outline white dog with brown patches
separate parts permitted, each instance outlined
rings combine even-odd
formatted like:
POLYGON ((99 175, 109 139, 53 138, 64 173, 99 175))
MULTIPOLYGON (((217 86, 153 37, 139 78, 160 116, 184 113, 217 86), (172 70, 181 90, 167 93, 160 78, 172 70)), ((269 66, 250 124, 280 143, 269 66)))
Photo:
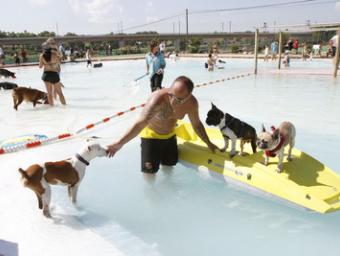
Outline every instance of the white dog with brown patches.
POLYGON ((25 171, 19 167, 19 172, 21 173, 24 186, 29 188, 35 192, 37 196, 40 209, 43 209, 43 215, 47 217, 51 217, 49 206, 51 199, 51 189, 50 184, 55 185, 63 185, 68 186, 68 194, 72 203, 76 203, 77 197, 77 192, 80 184, 85 174, 85 170, 91 160, 96 157, 107 156, 107 150, 98 144, 93 144, 87 146, 74 156, 72 158, 55 162, 46 162, 42 165, 34 164, 29 167, 25 171))

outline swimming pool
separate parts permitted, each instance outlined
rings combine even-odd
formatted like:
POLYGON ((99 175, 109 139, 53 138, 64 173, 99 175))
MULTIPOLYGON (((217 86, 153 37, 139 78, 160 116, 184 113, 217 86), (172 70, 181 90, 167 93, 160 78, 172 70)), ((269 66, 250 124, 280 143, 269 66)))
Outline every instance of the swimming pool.
MULTIPOLYGON (((99 255, 112 255, 110 244, 126 255, 266 255, 274 253, 278 255, 337 255, 340 248, 339 213, 323 215, 296 208, 272 198, 266 198, 237 185, 222 182, 204 171, 198 172, 190 166, 179 164, 173 170, 160 170, 154 183, 146 182, 140 173, 139 139, 135 139, 125 146, 113 159, 99 158, 91 162, 79 191, 79 208, 74 208, 68 201, 64 187, 53 188, 52 204, 56 207, 51 213, 59 219, 52 224, 41 217, 36 208, 37 202, 32 192, 22 188, 15 168, 26 167, 33 162, 58 160, 71 155, 82 145, 87 137, 95 135, 102 137, 99 141, 105 145, 120 136, 140 111, 136 111, 118 118, 76 139, 3 156, 1 166, 4 171, 0 183, 0 193, 8 195, 0 199, 0 214, 11 221, 0 221, 0 236, 19 243, 23 255, 69 255, 65 248, 71 250, 74 255, 89 255, 95 251, 99 255), (47 248, 54 248, 58 241, 65 245, 63 249, 57 249, 52 252, 37 248, 41 241, 41 229, 47 237, 43 239, 47 248), (89 244, 86 250, 81 251, 85 238, 89 244), (11 231, 10 224, 15 227, 17 231, 11 231)), ((232 80, 223 83, 195 89, 194 94, 199 100, 201 117, 203 121, 212 101, 220 108, 249 123, 259 130, 262 122, 268 126, 287 120, 293 121, 297 129, 297 148, 304 150, 324 163, 340 174, 337 158, 340 147, 340 81, 327 76, 283 75, 267 73, 277 64, 259 62, 259 75, 232 80)), ((59 105, 52 109, 42 105, 35 109, 23 103, 17 112, 13 111, 10 92, 0 92, 0 127, 2 131, 0 140, 30 133, 44 134, 50 136, 67 131, 73 132, 87 124, 144 102, 149 94, 148 79, 143 79, 135 89, 123 85, 143 74, 145 66, 144 60, 105 62, 102 69, 86 69, 86 64, 67 64, 62 66, 62 80, 66 87, 64 91, 68 105, 63 107, 59 105)), ((224 69, 209 73, 204 68, 204 59, 187 59, 168 63, 163 84, 168 86, 177 75, 188 75, 196 84, 252 71, 253 60, 237 59, 228 59, 224 69)), ((17 68, 17 83, 43 89, 38 67, 17 68)), ((292 59, 291 68, 307 69, 331 68, 331 60, 316 60, 305 62, 292 59)))

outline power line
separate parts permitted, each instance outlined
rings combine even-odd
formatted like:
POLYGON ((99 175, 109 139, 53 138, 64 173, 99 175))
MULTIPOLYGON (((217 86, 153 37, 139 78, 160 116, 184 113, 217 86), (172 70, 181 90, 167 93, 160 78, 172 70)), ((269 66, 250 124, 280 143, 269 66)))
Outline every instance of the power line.
POLYGON ((274 7, 291 6, 298 5, 317 4, 321 4, 334 3, 339 2, 339 0, 325 1, 324 2, 312 3, 317 1, 319 0, 301 0, 299 1, 295 1, 287 2, 272 4, 260 5, 254 6, 238 7, 234 8, 216 9, 209 10, 193 11, 188 13, 193 14, 211 13, 220 12, 239 11, 245 10, 248 10, 266 8, 274 7))
POLYGON ((159 19, 155 21, 143 24, 130 27, 124 29, 124 31, 131 30, 137 28, 143 27, 154 24, 162 22, 168 20, 179 17, 186 15, 183 13, 180 14, 177 14, 163 18, 159 19))
MULTIPOLYGON (((295 1, 285 2, 273 4, 259 5, 253 6, 239 7, 233 8, 215 9, 207 10, 193 11, 189 11, 189 14, 201 14, 206 13, 227 12, 235 11, 252 10, 265 8, 276 7, 287 7, 299 5, 309 5, 326 4, 339 2, 339 0, 320 1, 318 0, 298 0, 300 1, 295 1)), ((154 24, 161 23, 161 22, 176 18, 185 16, 185 15, 184 11, 183 13, 174 14, 174 15, 162 18, 159 19, 155 21, 142 24, 125 28, 124 31, 132 30, 138 28, 145 27, 154 24)))

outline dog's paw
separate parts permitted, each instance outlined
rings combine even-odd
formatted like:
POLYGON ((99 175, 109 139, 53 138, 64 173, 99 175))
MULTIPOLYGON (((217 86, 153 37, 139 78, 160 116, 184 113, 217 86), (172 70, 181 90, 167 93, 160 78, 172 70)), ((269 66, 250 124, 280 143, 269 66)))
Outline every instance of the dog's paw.
POLYGON ((282 168, 278 167, 276 169, 277 174, 278 173, 282 173, 282 168))
POLYGON ((244 152, 239 152, 239 155, 241 156, 245 156, 248 155, 244 152))
POLYGON ((287 157, 287 161, 289 161, 289 162, 293 160, 293 158, 291 157, 287 157))
POLYGON ((261 164, 265 165, 263 166, 268 166, 268 162, 264 160, 260 162, 262 163, 261 164))
POLYGON ((219 150, 221 151, 219 152, 224 153, 226 150, 226 148, 223 148, 219 150))
POLYGON ((44 210, 43 213, 44 216, 48 218, 52 218, 52 217, 49 211, 44 210))
POLYGON ((229 155, 231 158, 234 157, 237 153, 232 151, 232 152, 229 153, 229 155))

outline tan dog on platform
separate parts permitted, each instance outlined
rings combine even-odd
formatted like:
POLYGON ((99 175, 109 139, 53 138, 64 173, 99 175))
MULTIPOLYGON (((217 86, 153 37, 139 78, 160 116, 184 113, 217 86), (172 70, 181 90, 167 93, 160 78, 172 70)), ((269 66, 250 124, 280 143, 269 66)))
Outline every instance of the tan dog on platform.
POLYGON ((282 166, 284 155, 284 150, 285 146, 289 145, 289 149, 287 158, 288 162, 292 160, 291 153, 293 148, 295 144, 296 130, 292 123, 286 121, 281 123, 278 128, 272 128, 273 133, 267 132, 264 126, 262 126, 262 132, 257 136, 257 140, 256 144, 260 149, 264 150, 265 155, 264 164, 268 165, 269 161, 269 157, 275 157, 277 154, 279 159, 278 165, 276 169, 277 172, 282 172, 282 166))
POLYGON ((39 90, 25 87, 18 87, 13 89, 12 96, 13 98, 14 108, 16 111, 18 107, 23 101, 24 100, 28 102, 32 102, 34 107, 38 104, 48 104, 47 93, 44 92, 39 90), (42 102, 39 101, 41 100, 42 102))
POLYGON ((78 188, 85 174, 85 170, 91 160, 96 157, 107 156, 107 150, 98 144, 93 144, 87 146, 84 148, 72 158, 55 162, 46 162, 42 165, 34 164, 28 167, 26 171, 20 168, 17 170, 21 173, 24 186, 29 188, 34 191, 38 199, 39 209, 43 209, 43 215, 47 217, 51 217, 49 207, 51 199, 51 189, 50 185, 64 185, 68 187, 68 194, 72 203, 76 203, 78 188))

